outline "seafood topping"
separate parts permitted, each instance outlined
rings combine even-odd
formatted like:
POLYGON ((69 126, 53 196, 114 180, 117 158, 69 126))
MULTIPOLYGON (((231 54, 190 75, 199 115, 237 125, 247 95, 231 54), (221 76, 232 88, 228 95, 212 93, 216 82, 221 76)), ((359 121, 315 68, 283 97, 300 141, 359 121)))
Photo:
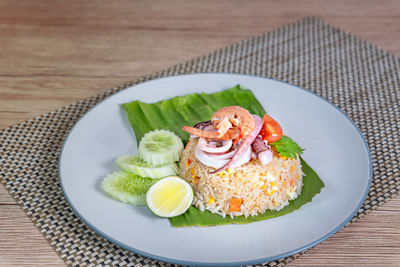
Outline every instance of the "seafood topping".
POLYGON ((245 109, 239 106, 229 106, 220 109, 212 115, 211 121, 215 128, 218 129, 220 136, 223 136, 227 131, 233 127, 236 127, 240 129, 240 133, 243 137, 247 135, 254 130, 256 124, 254 119, 250 113, 245 109))
POLYGON ((205 127, 212 125, 211 121, 209 120, 207 121, 201 122, 196 124, 194 127, 195 128, 202 130, 204 130, 205 127))
POLYGON ((183 126, 182 129, 190 133, 192 137, 199 138, 195 153, 196 158, 206 165, 217 169, 210 173, 217 173, 222 171, 231 167, 236 167, 246 163, 251 159, 253 154, 264 165, 269 163, 272 159, 273 153, 267 142, 263 141, 260 132, 265 122, 259 116, 250 114, 247 110, 238 106, 229 106, 220 109, 213 114, 210 121, 200 122, 193 127, 183 126))
MULTIPOLYGON (((230 161, 220 168, 210 173, 217 173, 224 170, 229 168, 235 164, 247 151, 250 147, 255 138, 256 138, 262 127, 263 123, 262 119, 260 117, 256 115, 252 115, 256 123, 256 125, 254 129, 243 139, 239 147, 234 155, 230 160, 230 161)), ((251 152, 249 155, 249 161, 251 157, 251 152)))
POLYGON ((245 109, 238 106, 231 106, 222 108, 213 114, 211 120, 212 125, 214 126, 216 130, 206 130, 198 129, 201 127, 193 127, 183 126, 182 129, 196 136, 206 138, 228 140, 233 140, 239 137, 239 133, 242 138, 247 135, 254 130, 255 126, 255 121, 251 114, 245 109))
POLYGON ((261 136, 259 134, 255 139, 252 144, 252 147, 256 155, 262 164, 265 165, 269 163, 272 159, 273 155, 273 153, 270 146, 266 144, 266 142, 262 140, 261 136))
POLYGON ((188 132, 192 135, 199 137, 207 138, 212 139, 231 140, 235 139, 239 136, 240 132, 237 128, 231 128, 223 135, 221 137, 217 130, 202 130, 192 127, 187 126, 183 126, 182 129, 187 132, 188 132))
POLYGON ((207 166, 209 166, 215 168, 220 168, 229 162, 229 158, 217 158, 205 152, 198 147, 200 146, 196 146, 195 151, 195 157, 202 163, 207 166))
POLYGON ((231 148, 232 144, 232 140, 225 140, 217 141, 213 139, 210 140, 212 141, 207 142, 207 139, 203 138, 199 138, 198 145, 198 147, 202 150, 206 152, 213 153, 223 153, 227 151, 231 148))

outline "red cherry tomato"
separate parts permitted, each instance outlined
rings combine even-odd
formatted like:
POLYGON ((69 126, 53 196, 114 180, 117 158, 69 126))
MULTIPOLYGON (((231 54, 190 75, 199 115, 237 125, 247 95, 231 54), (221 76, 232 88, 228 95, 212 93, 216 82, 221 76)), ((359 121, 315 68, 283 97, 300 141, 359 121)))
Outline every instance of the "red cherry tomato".
POLYGON ((260 132, 260 136, 261 135, 263 140, 265 140, 269 143, 272 143, 277 141, 282 137, 283 133, 282 129, 278 122, 277 122, 271 117, 267 114, 265 114, 263 118, 264 123, 262 128, 260 132))

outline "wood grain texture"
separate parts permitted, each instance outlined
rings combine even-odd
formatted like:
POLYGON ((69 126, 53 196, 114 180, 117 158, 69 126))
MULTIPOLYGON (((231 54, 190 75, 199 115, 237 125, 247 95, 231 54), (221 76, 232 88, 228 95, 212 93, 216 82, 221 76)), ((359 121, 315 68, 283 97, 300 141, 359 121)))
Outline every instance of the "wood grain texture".
POLYGON ((318 245, 311 250, 292 262, 289 266, 318 266, 325 265, 348 266, 400 266, 400 225, 399 221, 400 215, 400 198, 397 197, 354 223, 345 228, 324 242, 318 245))
MULTIPOLYGON (((213 0, 195 1, 176 0, 164 1, 149 0, 127 1, 8 1, 0 0, 0 128, 4 128, 101 92, 112 87, 250 37, 276 28, 307 16, 316 16, 334 25, 360 37, 395 55, 400 57, 400 1, 346 0, 325 1, 317 0, 243 1, 213 0)), ((290 264, 292 266, 400 266, 400 197, 397 197, 330 238, 290 264)), ((0 266, 64 266, 62 261, 4 188, 0 187, 0 266)))
POLYGON ((20 210, 19 206, 13 205, 0 205, 0 266, 20 266, 24 265, 33 266, 64 266, 64 263, 54 250, 38 231, 38 230, 31 222, 24 213, 20 210))

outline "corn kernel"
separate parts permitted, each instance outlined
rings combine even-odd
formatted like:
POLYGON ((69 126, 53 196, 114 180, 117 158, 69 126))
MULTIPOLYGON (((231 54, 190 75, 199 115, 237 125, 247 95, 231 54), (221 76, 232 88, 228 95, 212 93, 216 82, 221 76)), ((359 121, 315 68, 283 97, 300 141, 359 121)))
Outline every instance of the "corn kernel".
POLYGON ((236 170, 234 169, 227 169, 227 172, 231 178, 232 174, 235 174, 236 172, 236 170))
POLYGON ((192 178, 192 182, 193 184, 197 184, 199 182, 200 178, 201 177, 196 176, 192 178))
POLYGON ((262 190, 266 190, 266 186, 265 183, 262 187, 262 190))
POLYGON ((223 171, 217 173, 218 176, 222 178, 224 178, 230 176, 229 172, 227 170, 223 170, 223 171))
POLYGON ((192 177, 194 178, 196 176, 196 172, 194 168, 191 169, 192 177))
POLYGON ((272 190, 267 192, 266 194, 269 196, 270 196, 274 195, 272 194, 277 190, 273 189, 272 190))

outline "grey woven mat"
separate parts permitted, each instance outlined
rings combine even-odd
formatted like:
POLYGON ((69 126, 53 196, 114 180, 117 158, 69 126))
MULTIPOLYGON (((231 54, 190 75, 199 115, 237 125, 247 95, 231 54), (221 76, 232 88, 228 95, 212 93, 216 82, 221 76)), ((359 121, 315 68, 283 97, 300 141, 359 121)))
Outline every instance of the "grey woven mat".
MULTIPOLYGON (((305 88, 318 94, 332 102, 344 111, 360 128, 370 147, 373 163, 373 180, 370 192, 363 206, 350 223, 378 205, 393 197, 400 190, 400 145, 399 141, 400 109, 400 60, 393 56, 358 38, 315 18, 307 18, 289 25, 235 44, 168 69, 112 89, 104 93, 8 128, 0 131, 0 177, 2 183, 66 263, 74 266, 97 265, 136 266, 161 265, 165 264, 124 250, 102 238, 86 226, 73 212, 64 198, 59 185, 57 173, 58 158, 61 146, 66 136, 76 121, 92 107, 108 96, 127 87, 144 81, 167 76, 188 73, 219 72, 243 73, 275 78, 305 88)), ((299 255, 294 256, 265 264, 273 266, 286 264, 299 255)))

